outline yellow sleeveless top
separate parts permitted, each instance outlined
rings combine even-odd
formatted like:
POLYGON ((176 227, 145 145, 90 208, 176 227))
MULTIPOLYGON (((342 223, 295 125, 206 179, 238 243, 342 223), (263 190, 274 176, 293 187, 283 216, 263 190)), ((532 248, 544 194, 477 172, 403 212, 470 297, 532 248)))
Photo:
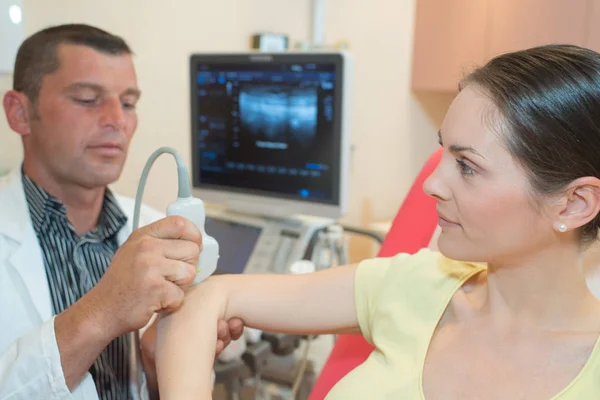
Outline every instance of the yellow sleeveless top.
MULTIPOLYGON (((358 265, 355 281, 355 302, 360 329, 366 340, 376 348, 364 363, 357 367, 338 382, 327 395, 326 400, 375 399, 425 400, 422 388, 422 375, 427 351, 435 330, 454 293, 474 274, 485 269, 483 265, 450 260, 431 250, 422 250, 414 255, 401 254, 394 257, 368 260, 358 265)), ((600 399, 600 341, 597 341, 586 364, 574 380, 552 399, 567 400, 600 399)))

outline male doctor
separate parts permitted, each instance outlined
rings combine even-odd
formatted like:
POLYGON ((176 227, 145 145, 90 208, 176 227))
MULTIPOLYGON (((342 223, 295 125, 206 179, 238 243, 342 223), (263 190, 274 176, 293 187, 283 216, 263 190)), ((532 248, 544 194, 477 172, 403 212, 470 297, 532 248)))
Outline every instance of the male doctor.
MULTIPOLYGON (((9 126, 22 137, 24 156, 22 166, 0 181, 0 399, 132 399, 149 396, 144 379, 138 379, 139 370, 131 334, 146 326, 155 312, 173 310, 181 304, 184 291, 193 278, 201 244, 200 232, 187 220, 174 217, 162 219, 162 215, 146 207, 142 211, 140 226, 150 224, 132 233, 133 200, 114 195, 107 187, 119 178, 137 122, 136 107, 140 94, 129 47, 121 38, 87 25, 63 25, 43 30, 31 36, 21 45, 16 58, 13 87, 4 97, 3 104, 9 126)), ((151 395, 156 388, 152 361, 153 329, 144 334, 144 367, 151 395)), ((220 340, 217 352, 241 333, 241 320, 230 322, 219 321, 220 340)))

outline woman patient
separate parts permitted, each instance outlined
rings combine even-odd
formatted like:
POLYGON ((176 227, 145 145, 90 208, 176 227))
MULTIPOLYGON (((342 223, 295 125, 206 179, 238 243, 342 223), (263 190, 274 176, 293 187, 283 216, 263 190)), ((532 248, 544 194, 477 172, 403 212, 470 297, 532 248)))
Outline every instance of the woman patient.
POLYGON ((241 318, 248 327, 299 334, 352 332, 362 334, 376 349, 365 362, 337 383, 327 399, 423 399, 432 400, 467 399, 600 399, 600 351, 597 344, 600 331, 600 301, 592 295, 588 283, 594 281, 580 265, 582 251, 597 238, 600 216, 600 54, 579 47, 554 45, 501 55, 464 78, 439 132, 439 140, 445 151, 438 167, 425 183, 425 191, 436 199, 441 231, 438 242, 439 253, 425 249, 414 255, 401 254, 391 258, 376 259, 306 275, 218 275, 189 290, 183 308, 163 317, 158 327, 157 358, 160 393, 163 399, 211 399, 211 373, 219 319, 241 318))

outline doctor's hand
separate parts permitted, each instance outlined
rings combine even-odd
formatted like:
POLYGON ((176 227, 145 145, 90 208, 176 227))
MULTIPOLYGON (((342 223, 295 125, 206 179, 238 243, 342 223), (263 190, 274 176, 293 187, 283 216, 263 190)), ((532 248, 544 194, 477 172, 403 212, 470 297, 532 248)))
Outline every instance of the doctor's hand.
POLYGON ((102 328, 116 337, 144 327, 156 312, 170 312, 178 309, 184 298, 184 292, 196 276, 196 266, 202 246, 202 236, 197 227, 185 218, 173 216, 163 219, 134 231, 114 256, 111 264, 99 282, 85 297, 102 312, 102 328))
POLYGON ((238 318, 233 318, 228 321, 223 320, 219 320, 217 325, 218 333, 215 354, 217 356, 230 344, 231 340, 235 340, 239 339, 242 335, 244 331, 244 324, 242 320, 238 318))
POLYGON ((115 254, 110 265, 97 285, 65 311, 55 317, 54 326, 63 371, 68 388, 72 390, 77 386, 94 361, 102 351, 114 338, 146 326, 155 312, 176 310, 181 304, 184 297, 184 291, 192 282, 196 274, 196 266, 202 246, 201 232, 188 220, 181 217, 168 217, 133 232, 128 239, 115 254))

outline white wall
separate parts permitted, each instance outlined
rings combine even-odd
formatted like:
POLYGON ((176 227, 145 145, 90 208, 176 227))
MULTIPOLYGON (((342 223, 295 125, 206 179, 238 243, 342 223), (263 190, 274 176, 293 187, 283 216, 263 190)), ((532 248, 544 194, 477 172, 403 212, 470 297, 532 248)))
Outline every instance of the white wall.
MULTIPOLYGON (((243 51, 248 49, 249 37, 256 31, 288 32, 293 41, 308 39, 310 27, 310 0, 207 0, 167 2, 163 0, 24 0, 24 23, 27 34, 52 24, 71 22, 88 22, 123 36, 130 44, 136 54, 136 65, 143 94, 139 109, 140 123, 124 173, 115 188, 124 194, 135 195, 139 174, 149 154, 159 146, 168 145, 178 149, 189 160, 189 125, 188 54, 199 51, 243 51)), ((389 218, 393 216, 422 162, 435 146, 437 127, 410 92, 410 67, 415 0, 328 0, 325 35, 328 42, 347 41, 355 61, 352 114, 351 118, 354 147, 349 222, 360 222, 363 199, 370 199, 376 219, 389 218)), ((143 199, 148 203, 163 210, 176 193, 173 162, 166 156, 156 162, 143 199)), ((21 157, 20 142, 2 120, 0 124, 0 165, 15 165, 21 157)), ((7 76, 0 78, 0 93, 9 88, 7 76)), ((433 106, 443 111, 447 105, 447 99, 433 106)))
MULTIPOLYGON (((355 59, 354 101, 352 124, 355 149, 351 186, 352 220, 357 221, 360 217, 363 201, 369 198, 374 219, 384 219, 393 217, 422 164, 437 144, 437 128, 411 93, 410 84, 414 17, 416 0, 328 0, 328 6, 326 35, 328 40, 334 42, 340 39, 347 39, 355 59)), ((449 99, 431 105, 434 111, 447 108, 449 99)))

